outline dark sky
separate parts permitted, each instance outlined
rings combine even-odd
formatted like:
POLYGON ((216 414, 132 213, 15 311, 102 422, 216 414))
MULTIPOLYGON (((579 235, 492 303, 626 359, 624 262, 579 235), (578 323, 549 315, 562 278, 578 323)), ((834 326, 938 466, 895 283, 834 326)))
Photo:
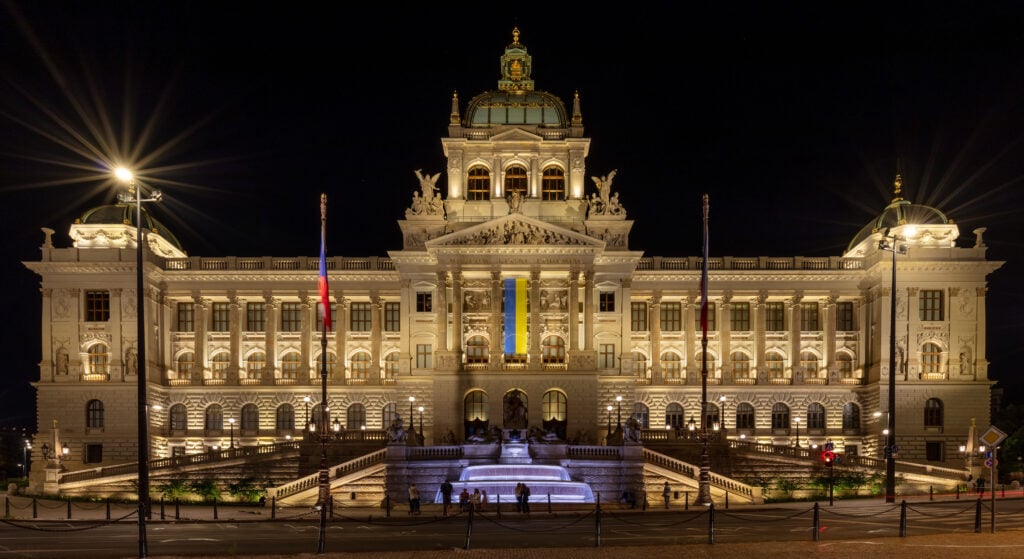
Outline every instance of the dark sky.
POLYGON ((580 94, 586 136, 592 137, 588 176, 619 169, 614 184, 634 225, 630 246, 649 255, 684 256, 700 254, 700 195, 709 193, 711 255, 839 255, 856 232, 889 202, 897 164, 903 173, 905 198, 938 207, 959 224, 963 246, 973 244, 973 229, 985 226, 990 258, 1008 262, 990 278, 989 370, 1017 401, 1024 401, 1024 384, 1018 371, 1024 298, 1016 285, 1024 275, 1019 257, 1024 231, 1024 9, 1013 3, 855 4, 736 3, 715 9, 678 4, 597 12, 578 4, 528 4, 529 12, 442 4, 408 9, 395 2, 355 9, 340 4, 208 2, 0 1, 0 218, 5 308, 15 312, 4 322, 2 339, 10 349, 1 396, 0 423, 34 423, 32 381, 40 358, 38 280, 20 262, 38 258, 42 226, 54 228, 57 246, 68 246, 67 227, 84 209, 115 200, 106 169, 117 154, 141 163, 143 181, 162 190, 166 201, 152 211, 179 236, 189 254, 200 256, 317 255, 319 248, 319 192, 329 193, 328 253, 346 256, 382 255, 400 247, 399 220, 418 186, 414 169, 433 174, 445 170, 439 138, 446 134, 451 95, 457 90, 463 105, 475 94, 497 86, 500 56, 517 24, 533 61, 536 86, 570 102, 574 91, 580 94))

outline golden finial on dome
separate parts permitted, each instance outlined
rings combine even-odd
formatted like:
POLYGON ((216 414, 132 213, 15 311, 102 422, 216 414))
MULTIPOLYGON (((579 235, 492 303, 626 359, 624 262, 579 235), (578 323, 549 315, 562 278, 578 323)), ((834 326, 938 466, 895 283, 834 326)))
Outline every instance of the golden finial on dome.
POLYGON ((897 202, 903 199, 901 195, 902 179, 900 173, 897 173, 894 182, 894 197, 892 202, 897 202))
POLYGON ((513 34, 513 45, 518 46, 519 44, 519 38, 520 32, 518 28, 519 27, 514 27, 512 34, 513 34))

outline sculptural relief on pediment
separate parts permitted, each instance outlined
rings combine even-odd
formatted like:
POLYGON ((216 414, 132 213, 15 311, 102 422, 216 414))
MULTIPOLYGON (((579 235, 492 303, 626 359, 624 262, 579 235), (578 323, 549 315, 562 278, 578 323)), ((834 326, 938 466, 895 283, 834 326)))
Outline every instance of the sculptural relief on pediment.
POLYGON ((577 234, 573 234, 567 231, 546 227, 541 223, 523 219, 498 220, 467 229, 442 239, 438 239, 434 246, 506 245, 564 245, 585 246, 589 244, 586 240, 577 234))

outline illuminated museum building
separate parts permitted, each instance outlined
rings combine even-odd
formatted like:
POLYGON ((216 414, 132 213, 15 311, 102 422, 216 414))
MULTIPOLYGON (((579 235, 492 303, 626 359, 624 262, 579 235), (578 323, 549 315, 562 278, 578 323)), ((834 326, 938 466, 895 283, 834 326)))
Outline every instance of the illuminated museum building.
MULTIPOLYGON (((502 57, 498 88, 475 96, 464 107, 453 94, 447 137, 441 138, 446 166, 435 173, 409 170, 411 203, 400 223, 404 246, 385 257, 327 257, 334 328, 326 335, 330 420, 345 430, 382 430, 397 417, 424 433, 426 445, 459 442, 492 427, 538 427, 574 444, 605 444, 608 430, 633 415, 649 430, 685 430, 692 418, 701 425, 701 256, 650 257, 629 247, 628 204, 652 189, 610 169, 586 170, 590 139, 585 135, 579 94, 570 105, 533 85, 531 57, 515 32, 502 57), (506 285, 518 285, 527 302, 516 307, 525 327, 512 328, 506 304, 506 285), (516 394, 524 401, 525 420, 502 413, 516 394)), ((964 244, 957 226, 939 210, 903 200, 898 178, 892 203, 852 238, 842 256, 709 257, 707 372, 708 421, 729 438, 802 447, 831 439, 839 452, 882 457, 887 410, 891 305, 895 306, 898 459, 959 467, 971 421, 988 426, 991 382, 986 357, 986 278, 1002 264, 987 260, 981 228, 964 244), (896 255, 879 247, 886 235, 906 237, 907 253, 896 255), (895 259, 898 290, 889 289, 895 259)), ((316 256, 189 257, 173 235, 144 210, 146 238, 144 277, 150 448, 152 459, 204 452, 214 447, 262 445, 301 437, 308 421, 319 421, 321 342, 316 256)), ((75 470, 137 461, 136 208, 121 204, 87 210, 70 228, 71 248, 57 247, 48 228, 39 260, 25 263, 41 280, 42 324, 35 450, 45 443, 69 447, 62 466, 75 470)), ((32 461, 32 483, 42 483, 44 461, 32 461)), ((679 242, 700 251, 701 238, 686 238, 679 242)), ((702 191, 686 194, 698 209, 702 191)))

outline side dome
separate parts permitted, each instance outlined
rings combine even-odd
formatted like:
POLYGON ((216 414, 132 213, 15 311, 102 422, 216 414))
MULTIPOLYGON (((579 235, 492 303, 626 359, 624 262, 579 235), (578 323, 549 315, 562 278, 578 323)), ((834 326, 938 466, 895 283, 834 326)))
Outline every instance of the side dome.
MULTIPOLYGON (((69 234, 76 248, 136 248, 136 206, 131 204, 117 204, 96 207, 85 211, 71 226, 69 234)), ((143 207, 141 211, 143 224, 150 250, 163 257, 187 257, 182 245, 175 235, 154 217, 143 207)))
POLYGON ((912 246, 953 247, 959 235, 958 226, 941 211, 931 206, 916 204, 904 199, 900 196, 902 181, 898 174, 895 183, 895 195, 891 203, 875 218, 863 227, 851 241, 843 256, 863 256, 877 249, 878 242, 888 231, 903 227, 913 228, 914 234, 908 240, 912 246))

